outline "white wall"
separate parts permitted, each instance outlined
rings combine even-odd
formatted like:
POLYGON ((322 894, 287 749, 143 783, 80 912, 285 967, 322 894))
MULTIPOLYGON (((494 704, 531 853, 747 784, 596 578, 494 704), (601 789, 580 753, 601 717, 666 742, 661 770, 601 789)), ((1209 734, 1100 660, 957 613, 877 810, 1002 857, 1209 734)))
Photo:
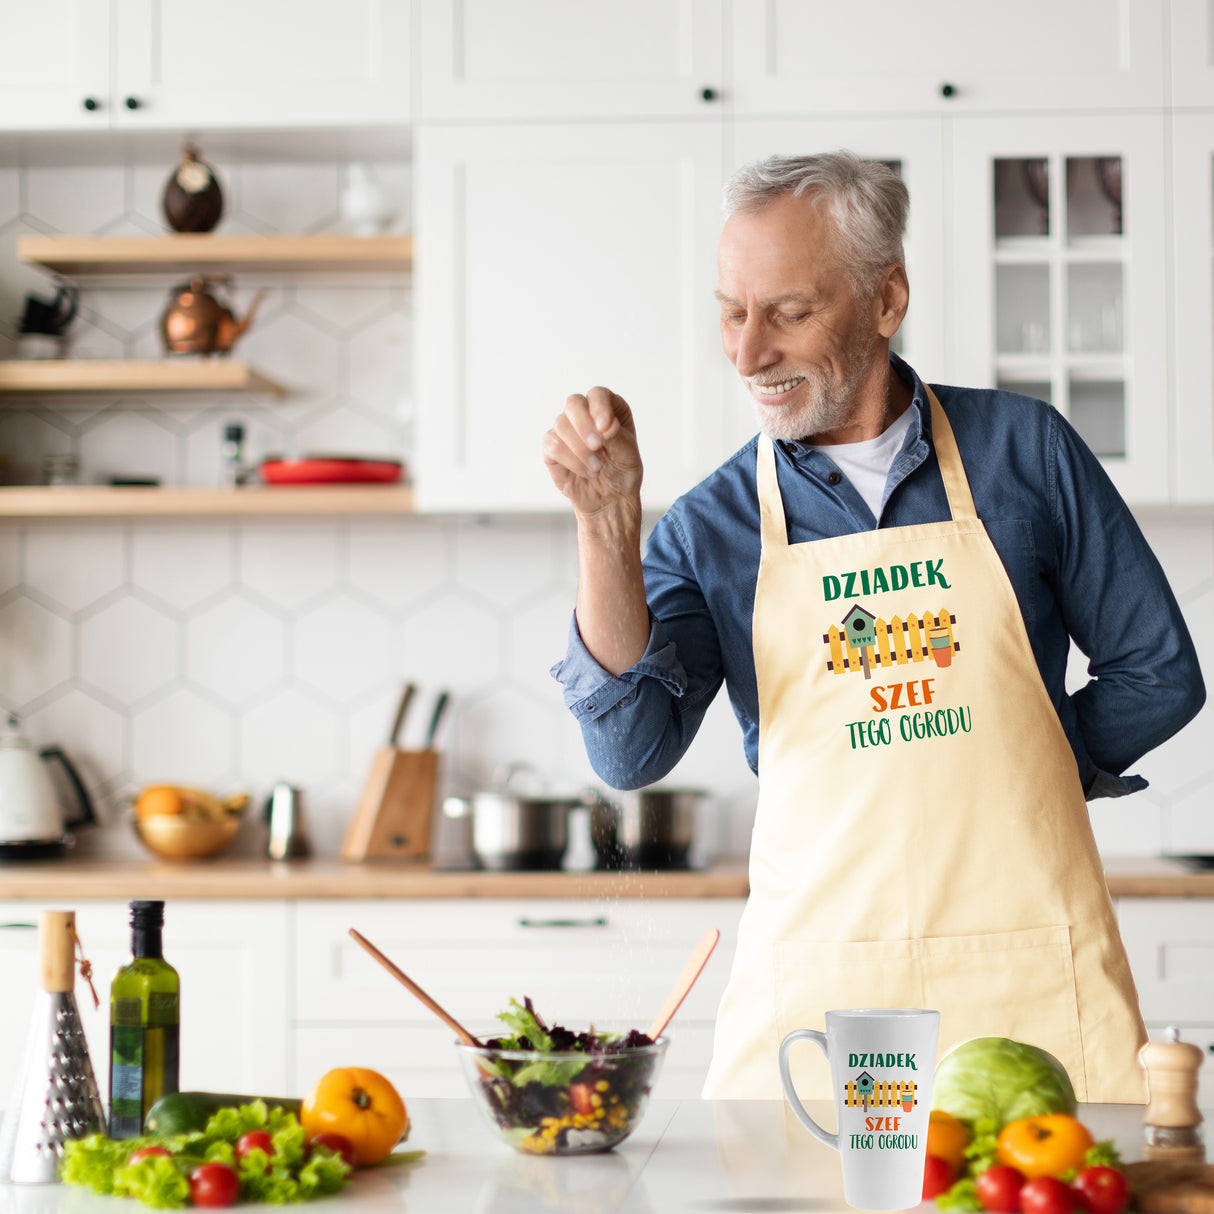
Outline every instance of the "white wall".
MULTIPOLYGON (((303 786, 317 850, 335 853, 374 748, 382 743, 403 680, 422 685, 405 741, 413 742, 438 688, 453 692, 453 711, 441 734, 445 789, 462 793, 486 786, 501 763, 528 760, 561 792, 593 781, 576 728, 547 669, 562 654, 575 587, 574 536, 567 517, 551 517, 0 524, 0 707, 20 714, 33 741, 63 745, 103 804, 107 828, 81 836, 81 851, 136 854, 139 846, 122 820, 126 798, 146 782, 172 781, 263 796, 279 778, 303 786)), ((0 474, 7 483, 36 482, 44 454, 73 450, 91 482, 117 473, 158 475, 167 484, 215 484, 222 427, 243 420, 253 459, 276 451, 409 452, 413 403, 408 396, 411 300, 407 282, 277 286, 237 352, 293 386, 288 400, 143 401, 98 398, 0 410, 0 474)), ((9 356, 24 292, 50 293, 46 277, 14 260, 21 232, 157 232, 160 194, 168 168, 130 167, 0 169, 0 356, 9 356)), ((1214 708, 1140 766, 1153 785, 1145 794, 1092 806, 1098 839, 1107 854, 1214 849, 1214 708)), ((223 231, 317 231, 336 227, 342 164, 219 166, 231 199, 223 231)), ((724 696, 670 782, 709 788, 716 795, 722 852, 745 852, 756 791, 724 696)), ((1214 517, 1155 517, 1146 524, 1212 671, 1214 661, 1214 517)), ((74 334, 76 356, 154 357, 166 291, 159 287, 89 289, 74 334)), ((399 229, 408 229, 408 171, 390 164, 378 172, 400 200, 399 229)), ((250 823, 239 846, 256 850, 261 835, 250 823)), ((236 291, 240 311, 251 292, 243 281, 236 291)))

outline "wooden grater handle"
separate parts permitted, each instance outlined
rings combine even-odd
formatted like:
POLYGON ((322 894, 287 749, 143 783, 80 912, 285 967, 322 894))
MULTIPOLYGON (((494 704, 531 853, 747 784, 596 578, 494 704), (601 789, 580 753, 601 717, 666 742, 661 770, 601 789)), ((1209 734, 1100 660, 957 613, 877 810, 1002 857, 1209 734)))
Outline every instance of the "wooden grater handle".
POLYGON ((41 913, 39 934, 41 965, 41 984, 44 991, 57 993, 74 991, 75 981, 75 911, 45 911, 41 913))

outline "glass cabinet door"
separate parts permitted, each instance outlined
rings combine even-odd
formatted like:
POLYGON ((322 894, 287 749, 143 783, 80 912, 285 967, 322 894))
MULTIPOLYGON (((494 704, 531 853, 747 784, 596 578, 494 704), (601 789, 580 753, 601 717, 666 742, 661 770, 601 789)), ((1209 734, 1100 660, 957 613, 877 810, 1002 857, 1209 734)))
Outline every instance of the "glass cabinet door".
POLYGON ((1174 116, 1173 160, 1173 203, 1175 320, 1176 456, 1176 496, 1181 503, 1214 503, 1214 114, 1187 114, 1174 116))
POLYGON ((1117 120, 1060 117, 1047 120, 957 120, 954 127, 955 243, 950 335, 957 343, 950 360, 965 383, 1025 393, 1049 402, 1067 417, 1105 466, 1125 498, 1138 502, 1164 502, 1168 496, 1168 405, 1162 127, 1159 117, 1122 117, 1117 120))

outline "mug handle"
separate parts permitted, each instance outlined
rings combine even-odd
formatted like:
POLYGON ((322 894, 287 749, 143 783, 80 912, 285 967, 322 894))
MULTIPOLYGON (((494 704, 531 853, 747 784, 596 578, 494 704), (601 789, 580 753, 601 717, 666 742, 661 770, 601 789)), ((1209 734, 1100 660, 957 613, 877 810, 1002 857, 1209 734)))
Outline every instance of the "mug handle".
POLYGON ((786 1097, 795 1115, 802 1125, 817 1139, 833 1149, 838 1150, 838 1134, 826 1131, 811 1118, 802 1105, 797 1095, 792 1081, 788 1056, 791 1045, 800 1040, 812 1040, 817 1044, 829 1062, 826 1037, 821 1031, 802 1029, 790 1033, 781 1041, 778 1060, 781 1079, 786 1097))

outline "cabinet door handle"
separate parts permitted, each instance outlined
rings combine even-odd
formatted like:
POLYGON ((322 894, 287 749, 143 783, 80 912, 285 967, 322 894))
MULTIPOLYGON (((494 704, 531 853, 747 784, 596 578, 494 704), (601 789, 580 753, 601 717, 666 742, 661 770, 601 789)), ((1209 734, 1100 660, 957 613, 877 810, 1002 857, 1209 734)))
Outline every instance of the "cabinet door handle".
POLYGON ((580 928, 603 927, 608 926, 608 920, 602 916, 586 918, 552 918, 536 919, 525 917, 520 917, 518 926, 526 928, 580 928))
POLYGON ((701 89, 700 96, 704 102, 709 103, 715 101, 719 98, 719 94, 717 90, 709 85, 701 89))
POLYGON ((87 111, 92 112, 99 109, 99 102, 95 97, 87 96, 82 101, 82 107, 87 111))
POLYGON ((127 109, 133 111, 141 108, 141 102, 139 98, 129 94, 124 100, 124 104, 127 109))
POLYGON ((956 95, 957 89, 955 85, 946 82, 940 85, 940 92, 941 96, 947 99, 956 95))
POLYGON ((21 929, 36 930, 36 924, 29 922, 11 922, 7 923, 0 923, 0 930, 11 929, 21 929))

